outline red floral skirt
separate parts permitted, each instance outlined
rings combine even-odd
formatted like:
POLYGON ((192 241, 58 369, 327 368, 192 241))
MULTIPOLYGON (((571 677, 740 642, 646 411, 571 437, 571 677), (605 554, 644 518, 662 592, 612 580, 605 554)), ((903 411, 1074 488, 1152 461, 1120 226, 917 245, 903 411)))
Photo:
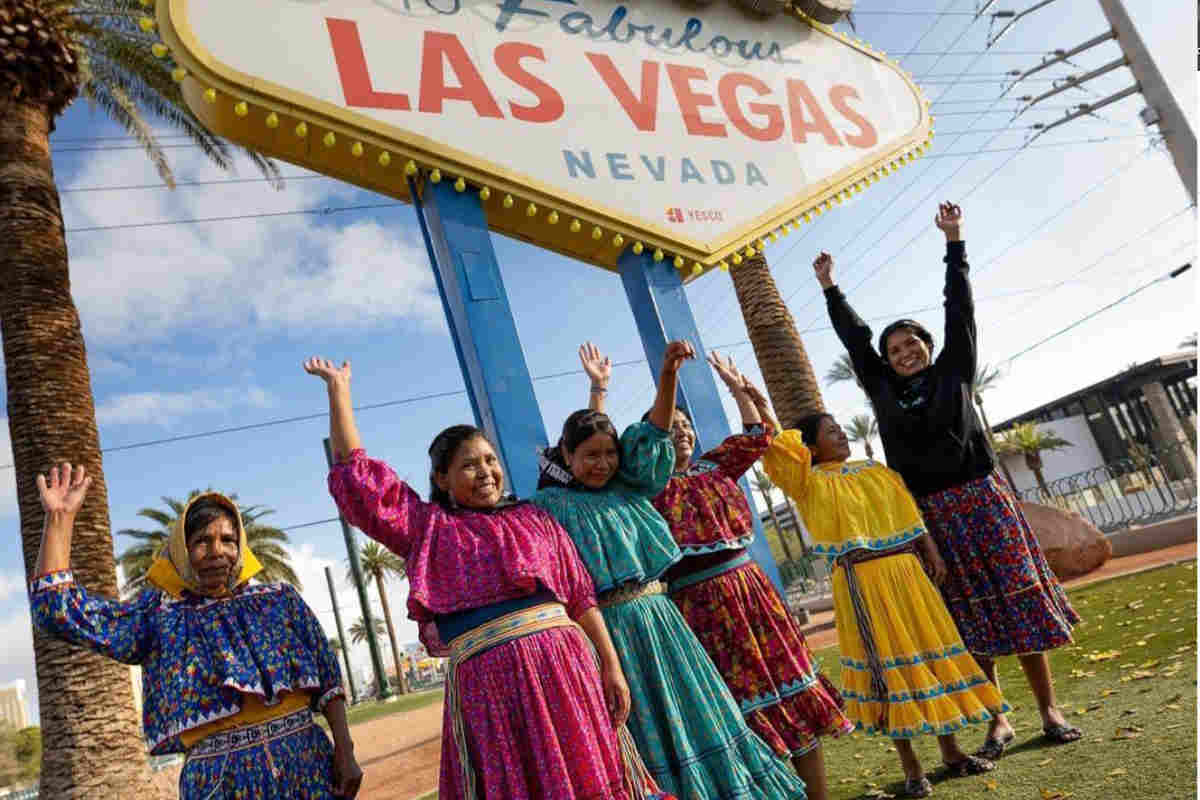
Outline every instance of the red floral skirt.
POLYGON ((672 591, 672 598, 718 669, 738 703, 749 726, 781 757, 798 756, 815 748, 821 735, 839 735, 853 730, 854 724, 842 713, 843 702, 836 688, 817 670, 802 631, 759 566, 750 560, 732 569, 672 591))
POLYGON ((927 526, 947 566, 948 574, 941 587, 944 599, 970 653, 989 657, 1044 652, 1072 642, 1072 628, 1080 619, 1046 561, 1035 535, 1004 484, 992 475, 917 499, 927 526))

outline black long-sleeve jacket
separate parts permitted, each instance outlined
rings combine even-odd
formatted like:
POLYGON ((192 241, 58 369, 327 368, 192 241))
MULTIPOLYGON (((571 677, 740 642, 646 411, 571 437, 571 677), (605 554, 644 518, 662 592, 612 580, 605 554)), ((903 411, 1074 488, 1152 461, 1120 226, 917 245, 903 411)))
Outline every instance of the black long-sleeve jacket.
POLYGON ((905 379, 897 375, 873 346, 871 329, 853 310, 837 285, 825 290, 828 309, 833 324, 872 403, 889 466, 901 474, 913 495, 920 497, 988 475, 995 469, 995 458, 985 430, 974 407, 972 387, 977 369, 976 329, 964 242, 947 242, 945 297, 945 335, 942 349, 929 368, 905 379))

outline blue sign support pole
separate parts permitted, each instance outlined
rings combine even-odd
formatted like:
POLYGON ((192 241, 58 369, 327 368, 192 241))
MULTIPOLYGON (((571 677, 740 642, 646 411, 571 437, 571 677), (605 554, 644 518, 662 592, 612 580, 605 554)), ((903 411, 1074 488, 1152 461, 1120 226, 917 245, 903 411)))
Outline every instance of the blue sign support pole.
MULTIPOLYGON (((693 343, 699 360, 705 358, 703 347, 678 271, 666 260, 655 262, 648 250, 638 255, 627 249, 617 263, 652 373, 657 379, 667 344, 671 341, 685 339, 693 343)), ((696 454, 714 447, 731 434, 727 417, 721 403, 712 369, 706 364, 684 365, 679 375, 679 404, 686 409, 692 418, 698 439, 696 454)), ((756 537, 747 550, 783 596, 782 581, 759 518, 757 514, 752 516, 756 537)), ((748 482, 744 477, 739 484, 754 508, 748 482)))
POLYGON ((446 182, 425 183, 423 195, 410 179, 410 189, 477 424, 486 431, 499 450, 509 487, 518 497, 529 497, 537 487, 537 450, 549 444, 487 226, 486 216, 476 192, 458 192, 446 182))

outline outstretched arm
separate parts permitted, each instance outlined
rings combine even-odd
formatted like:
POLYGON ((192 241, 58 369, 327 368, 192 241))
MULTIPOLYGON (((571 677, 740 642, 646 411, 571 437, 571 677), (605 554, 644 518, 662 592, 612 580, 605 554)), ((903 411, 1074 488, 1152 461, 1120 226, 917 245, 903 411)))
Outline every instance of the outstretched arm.
POLYGON ((819 283, 824 292, 831 321, 838 336, 849 355, 854 368, 868 395, 873 385, 886 374, 886 365, 872 344, 872 332, 870 326, 854 312, 840 289, 833 280, 834 261, 830 254, 821 252, 814 262, 814 270, 819 283))
POLYGON ((737 403, 744 425, 759 425, 763 420, 757 407, 751 398, 746 388, 748 381, 736 366, 731 356, 723 359, 716 352, 710 352, 708 360, 737 403))
POLYGON ((650 413, 649 421, 662 430, 670 430, 675 412, 678 381, 678 372, 684 361, 695 357, 695 352, 690 342, 683 340, 670 342, 666 349, 658 383, 658 389, 654 405, 650 413))
POLYGON ((345 361, 340 368, 327 359, 314 357, 305 361, 303 365, 306 372, 319 377, 326 383, 328 393, 330 413, 330 437, 336 463, 346 459, 353 450, 363 448, 354 418, 350 392, 351 366, 349 361, 345 361))
POLYGON ((965 255, 965 243, 962 237, 963 215, 960 207, 949 202, 941 204, 934 224, 945 234, 947 246, 945 260, 946 267, 945 300, 945 335, 943 349, 937 360, 949 366, 966 381, 974 382, 977 359, 977 334, 975 322, 973 298, 968 277, 968 266, 965 255))
POLYGON ((588 407, 592 411, 604 412, 608 385, 610 380, 612 367, 610 358, 600 352, 598 348, 590 342, 585 342, 579 349, 579 357, 583 368, 591 382, 588 407))

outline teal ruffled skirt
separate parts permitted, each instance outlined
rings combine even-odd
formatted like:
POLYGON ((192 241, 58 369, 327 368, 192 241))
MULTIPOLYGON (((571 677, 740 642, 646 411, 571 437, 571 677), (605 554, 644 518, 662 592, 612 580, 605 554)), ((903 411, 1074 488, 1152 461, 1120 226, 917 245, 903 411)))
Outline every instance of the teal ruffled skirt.
POLYGON ((628 725, 648 770, 663 789, 684 800, 805 800, 804 782, 749 727, 722 677, 672 601, 662 594, 651 594, 601 609, 630 687, 632 704, 628 725))

